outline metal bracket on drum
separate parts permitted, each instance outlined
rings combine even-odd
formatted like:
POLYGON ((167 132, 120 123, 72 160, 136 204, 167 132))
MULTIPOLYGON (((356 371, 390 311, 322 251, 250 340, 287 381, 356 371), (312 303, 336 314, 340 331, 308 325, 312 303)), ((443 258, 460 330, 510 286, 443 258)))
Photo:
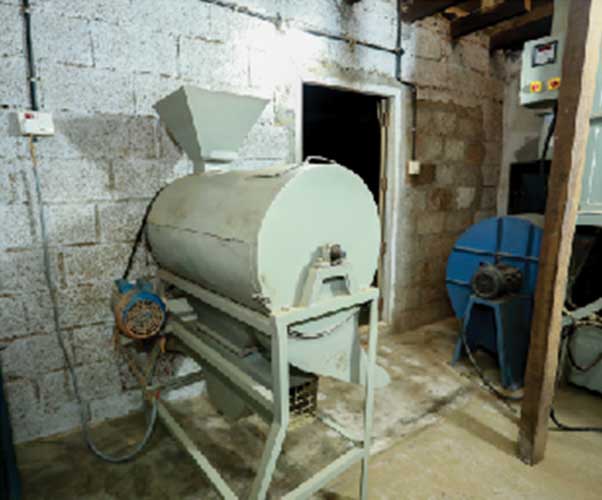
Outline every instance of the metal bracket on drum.
POLYGON ((327 280, 341 279, 345 284, 348 295, 354 295, 357 291, 357 287, 350 271, 350 264, 344 263, 336 266, 324 266, 317 264, 312 265, 308 271, 308 275, 305 282, 299 306, 302 307, 307 307, 314 303, 318 302, 321 289, 327 280))

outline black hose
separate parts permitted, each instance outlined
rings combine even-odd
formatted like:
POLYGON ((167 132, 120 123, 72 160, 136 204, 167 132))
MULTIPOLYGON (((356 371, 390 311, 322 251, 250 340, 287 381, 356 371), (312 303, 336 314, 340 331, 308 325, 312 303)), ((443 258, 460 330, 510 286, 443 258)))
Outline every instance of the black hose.
POLYGON ((556 122, 557 120, 557 105, 555 105, 552 115, 552 120, 548 128, 548 130, 544 144, 544 146, 540 160, 540 171, 543 175, 543 170, 545 163, 551 140, 555 131, 556 122))
POLYGON ((137 231, 136 236, 129 255, 127 264, 121 279, 127 280, 133 266, 135 256, 144 236, 148 218, 153 205, 158 196, 164 188, 162 188, 157 191, 147 206, 139 227, 137 231))
POLYGON ((557 104, 553 108, 552 120, 548 128, 548 131, 544 142, 544 146, 541 157, 539 161, 539 174, 542 180, 544 192, 544 200, 547 200, 548 192, 548 184, 545 180, 545 169, 546 159, 549 148, 555 129, 557 118, 557 104))

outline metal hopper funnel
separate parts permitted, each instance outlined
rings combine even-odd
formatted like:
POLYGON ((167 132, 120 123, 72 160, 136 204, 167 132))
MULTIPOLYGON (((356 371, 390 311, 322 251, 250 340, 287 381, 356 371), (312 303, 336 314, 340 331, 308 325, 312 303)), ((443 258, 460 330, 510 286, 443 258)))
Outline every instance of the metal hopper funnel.
POLYGON ((255 97, 238 95, 224 92, 214 92, 191 86, 183 86, 174 92, 156 103, 154 107, 172 136, 192 160, 197 171, 204 171, 204 161, 227 162, 237 159, 239 150, 245 138, 267 104, 268 100, 255 97))

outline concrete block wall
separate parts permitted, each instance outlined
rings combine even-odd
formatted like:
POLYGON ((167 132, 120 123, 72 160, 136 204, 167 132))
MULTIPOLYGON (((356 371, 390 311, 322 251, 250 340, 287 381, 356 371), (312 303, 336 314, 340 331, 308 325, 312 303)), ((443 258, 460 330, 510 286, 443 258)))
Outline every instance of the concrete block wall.
MULTIPOLYGON (((271 101, 242 148, 242 157, 231 168, 254 168, 295 159, 295 120, 300 75, 335 76, 345 82, 394 85, 395 55, 362 45, 364 41, 391 49, 395 48, 396 6, 395 0, 365 0, 352 6, 341 0, 236 0, 217 2, 209 0, 90 0, 82 3, 63 0, 33 0, 33 38, 42 109, 54 113, 56 136, 42 139, 35 144, 45 214, 51 247, 51 273, 58 288, 59 321, 94 420, 119 416, 141 404, 130 375, 111 352, 112 319, 109 304, 111 282, 123 272, 136 230, 151 198, 161 186, 192 171, 192 164, 168 136, 151 105, 183 84, 266 97, 271 101), (359 44, 338 40, 340 36, 351 37, 359 44)), ((477 218, 488 214, 496 178, 498 92, 483 38, 471 37, 453 48, 446 37, 444 21, 438 20, 404 28, 403 76, 419 84, 419 153, 426 164, 419 180, 405 180, 400 209, 399 252, 396 317, 400 330, 448 314, 440 266, 454 236, 477 218)), ((0 197, 0 283, 1 357, 17 442, 77 427, 78 411, 54 330, 48 290, 44 280, 39 223, 28 142, 17 134, 14 110, 29 108, 22 21, 17 0, 0 0, 3 30, 0 34, 0 197)), ((142 248, 137 255, 133 276, 153 274, 152 258, 142 248)), ((179 360, 162 366, 164 374, 195 369, 179 360)))
POLYGON ((449 22, 439 15, 408 26, 404 24, 402 41, 405 51, 402 68, 403 78, 417 85, 417 132, 416 157, 423 163, 419 176, 405 175, 397 246, 398 251, 396 286, 395 328, 402 331, 453 315, 445 287, 445 271, 447 258, 455 241, 462 232, 478 220, 495 215, 502 149, 502 126, 504 87, 503 58, 489 56, 489 39, 483 34, 470 35, 453 44, 449 37, 449 22))

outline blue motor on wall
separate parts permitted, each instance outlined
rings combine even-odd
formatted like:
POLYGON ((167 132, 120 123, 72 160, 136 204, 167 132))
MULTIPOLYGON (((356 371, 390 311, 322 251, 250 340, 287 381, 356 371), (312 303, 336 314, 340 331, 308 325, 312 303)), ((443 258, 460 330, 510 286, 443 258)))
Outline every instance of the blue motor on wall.
POLYGON ((167 308, 165 303, 155 291, 152 282, 141 280, 130 282, 124 279, 119 279, 114 282, 112 297, 112 305, 117 329, 122 334, 136 340, 145 340, 159 334, 167 318, 167 308))
MULTIPOLYGON (((500 369, 502 387, 512 390, 522 387, 529 345, 530 328, 542 235, 543 217, 535 215, 496 217, 484 220, 472 226, 456 241, 447 263, 446 282, 448 292, 456 317, 462 321, 463 334, 470 350, 483 349, 496 356, 500 369)), ((457 341, 452 363, 456 363, 462 355, 464 347, 461 334, 457 341)))

